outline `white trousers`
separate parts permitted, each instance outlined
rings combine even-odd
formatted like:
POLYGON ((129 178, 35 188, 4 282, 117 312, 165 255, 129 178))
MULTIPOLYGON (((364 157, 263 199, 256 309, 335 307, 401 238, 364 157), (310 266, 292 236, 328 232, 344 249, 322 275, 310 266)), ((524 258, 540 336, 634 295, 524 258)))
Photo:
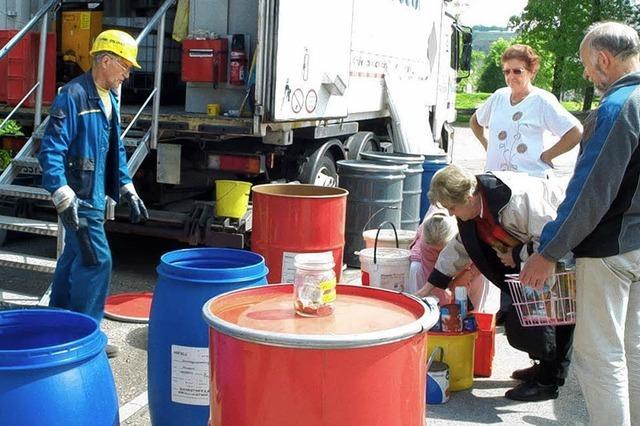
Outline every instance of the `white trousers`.
POLYGON ((576 262, 577 309, 574 342, 573 364, 586 402, 592 425, 640 425, 640 250, 605 258, 578 258, 576 262))

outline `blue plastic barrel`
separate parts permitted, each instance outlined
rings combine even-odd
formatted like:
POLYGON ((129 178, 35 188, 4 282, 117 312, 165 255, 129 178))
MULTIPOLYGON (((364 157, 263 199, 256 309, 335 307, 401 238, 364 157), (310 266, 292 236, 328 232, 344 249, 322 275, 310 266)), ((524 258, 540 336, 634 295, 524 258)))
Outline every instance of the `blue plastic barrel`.
POLYGON ((430 203, 427 195, 429 191, 431 181, 434 174, 439 170, 448 165, 448 158, 446 154, 439 154, 437 155, 425 155, 425 160, 423 164, 422 184, 420 206, 420 221, 422 222, 426 213, 430 207, 430 203))
POLYGON ((212 248, 195 248, 169 252, 163 255, 157 270, 159 276, 154 293, 149 322, 148 367, 148 396, 151 421, 154 426, 175 425, 206 425, 209 417, 209 374, 208 327, 202 317, 202 307, 210 298, 229 291, 265 284, 268 271, 263 257, 258 254, 243 250, 212 248))
POLYGON ((112 426, 119 424, 117 394, 111 369, 104 350, 107 340, 95 320, 86 315, 63 310, 25 309, 0 311, 0 424, 15 426, 41 426, 48 425, 83 426, 87 425, 112 426))

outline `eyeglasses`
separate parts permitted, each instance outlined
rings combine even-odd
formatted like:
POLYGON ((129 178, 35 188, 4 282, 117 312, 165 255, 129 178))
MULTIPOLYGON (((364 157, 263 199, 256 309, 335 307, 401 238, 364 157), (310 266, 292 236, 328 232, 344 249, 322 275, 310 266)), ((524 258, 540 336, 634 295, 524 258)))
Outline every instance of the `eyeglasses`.
POLYGON ((515 75, 520 75, 524 73, 525 69, 523 68, 515 68, 511 69, 503 69, 503 73, 506 77, 507 76, 511 73, 512 73, 515 75))
POLYGON ((119 65, 122 70, 123 71, 127 74, 129 74, 131 70, 131 66, 127 65, 126 65, 118 58, 114 56, 108 55, 108 57, 119 65))

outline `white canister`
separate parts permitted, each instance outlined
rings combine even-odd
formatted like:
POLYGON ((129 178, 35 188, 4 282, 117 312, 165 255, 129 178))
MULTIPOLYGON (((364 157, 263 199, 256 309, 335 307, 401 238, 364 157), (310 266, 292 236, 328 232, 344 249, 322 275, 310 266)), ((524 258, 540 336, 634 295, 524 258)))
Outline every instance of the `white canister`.
POLYGON ((442 347, 438 346, 432 352, 427 365, 428 372, 426 393, 427 397, 427 404, 439 404, 446 403, 449 399, 450 394, 449 389, 449 366, 443 361, 444 351, 442 347), (435 360, 436 356, 439 356, 439 360, 435 360))
POLYGON ((410 260, 411 250, 395 248, 368 248, 360 251, 359 259, 361 264, 362 280, 363 285, 398 291, 405 291, 409 283, 410 260))

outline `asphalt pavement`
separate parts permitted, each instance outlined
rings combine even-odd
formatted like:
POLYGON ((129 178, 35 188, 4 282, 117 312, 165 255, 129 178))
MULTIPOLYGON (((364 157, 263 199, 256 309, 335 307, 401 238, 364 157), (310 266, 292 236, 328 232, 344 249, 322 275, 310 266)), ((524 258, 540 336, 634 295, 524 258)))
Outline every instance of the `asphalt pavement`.
MULTIPOLYGON (((530 366, 527 354, 512 349, 507 342, 502 329, 498 328, 493 373, 490 378, 476 378, 473 389, 452 393, 449 403, 427 407, 427 421, 429 425, 462 424, 491 424, 572 425, 585 424, 588 418, 584 402, 578 385, 572 372, 556 400, 534 403, 517 403, 503 398, 504 392, 518 383, 509 378, 513 370, 530 366)), ((105 319, 102 325, 111 342, 121 348, 120 355, 110 361, 116 383, 120 404, 121 425, 150 426, 149 414, 146 399, 147 325, 126 323, 105 319)), ((178 243, 149 238, 120 235, 110 235, 114 264, 111 294, 132 291, 152 291, 157 278, 155 269, 162 254, 185 246, 178 243)), ((28 302, 40 296, 48 286, 50 275, 6 268, 0 268, 1 282, 0 288, 21 294, 22 302, 28 302)), ((481 171, 484 160, 484 151, 467 126, 457 126, 456 130, 453 157, 453 162, 476 172, 481 171)), ((55 256, 55 240, 41 237, 22 237, 6 242, 10 248, 45 256, 55 256)), ((557 161, 557 172, 559 176, 566 176, 570 174, 576 151, 564 156, 557 161)), ((351 278, 357 279, 357 273, 350 273, 351 278)))

